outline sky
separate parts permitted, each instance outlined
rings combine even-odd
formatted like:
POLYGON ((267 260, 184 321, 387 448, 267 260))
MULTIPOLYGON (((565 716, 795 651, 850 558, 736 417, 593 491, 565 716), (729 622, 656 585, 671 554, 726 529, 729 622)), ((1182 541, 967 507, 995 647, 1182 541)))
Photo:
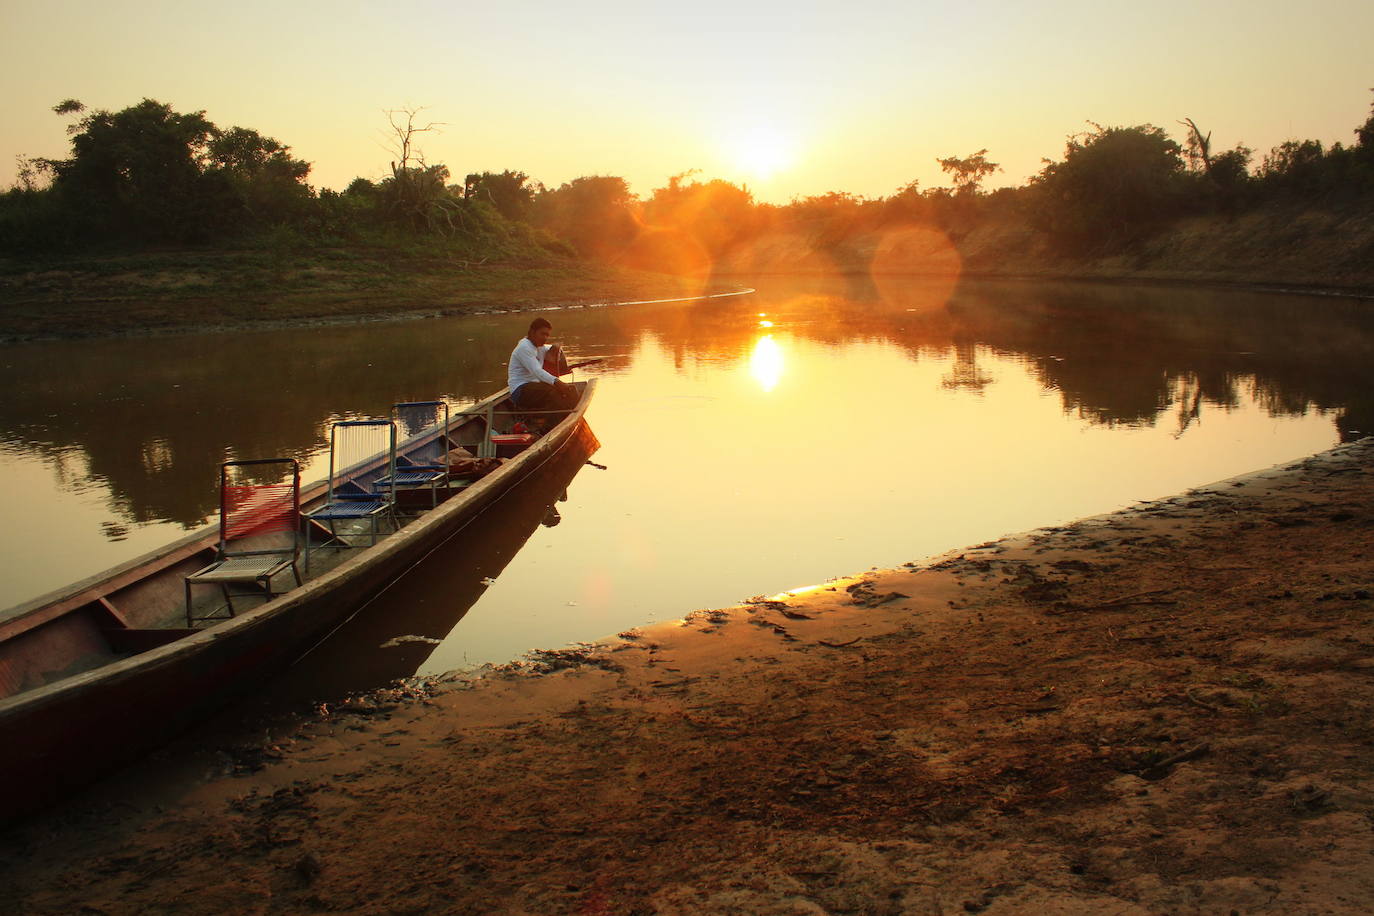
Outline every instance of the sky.
POLYGON ((150 97, 181 111, 203 111, 218 127, 247 126, 287 144, 314 167, 309 181, 318 188, 343 189, 354 177, 383 178, 393 157, 387 111, 421 108, 416 123, 439 125, 418 139, 426 162, 446 164, 458 182, 468 172, 518 170, 551 187, 584 175, 622 175, 641 196, 686 171, 744 184, 761 200, 777 203, 831 191, 883 197, 916 180, 922 188, 949 186, 935 159, 986 150, 1002 168, 984 186, 1020 185, 1049 159, 1062 159, 1067 136, 1101 125, 1159 124, 1181 141, 1184 117, 1210 132, 1217 151, 1243 143, 1260 155, 1289 138, 1351 143, 1374 98, 1374 4, 1366 0, 1202 0, 1176 5, 1084 0, 931 2, 710 0, 673 6, 640 0, 395 2, 244 0, 229 4, 158 0, 0 0, 0 80, 5 104, 0 126, 0 189, 14 183, 16 156, 64 157, 68 151, 67 122, 50 110, 63 99, 78 98, 90 109, 118 110, 150 97))

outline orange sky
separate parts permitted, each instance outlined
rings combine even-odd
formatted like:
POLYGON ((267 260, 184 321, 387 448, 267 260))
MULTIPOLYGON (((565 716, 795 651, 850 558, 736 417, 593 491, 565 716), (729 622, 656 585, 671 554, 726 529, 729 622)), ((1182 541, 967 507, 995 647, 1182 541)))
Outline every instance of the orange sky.
POLYGON ((427 161, 445 163, 458 178, 470 171, 519 169, 552 186, 585 174, 623 175, 641 195, 686 170, 748 184, 760 199, 777 202, 832 190, 882 197, 915 178, 925 187, 947 185, 934 159, 986 149, 1004 168, 987 185, 1020 184, 1090 119, 1110 126, 1154 122, 1181 136, 1176 121, 1189 116, 1212 133, 1216 149, 1244 142, 1260 154, 1287 138, 1348 142, 1368 114, 1374 75, 1374 4, 1364 0, 1205 2, 1170 6, 1058 0, 1032 5, 1009 2, 701 2, 667 11, 629 0, 590 0, 580 3, 346 2, 120 2, 3 0, 0 69, 7 104, 0 130, 0 185, 9 186, 18 155, 60 157, 66 153, 65 123, 49 109, 70 96, 94 108, 119 109, 150 96, 184 111, 203 110, 219 126, 246 125, 289 144, 313 165, 312 184, 338 189, 356 177, 387 175, 386 110, 414 105, 445 127, 422 142, 427 161))

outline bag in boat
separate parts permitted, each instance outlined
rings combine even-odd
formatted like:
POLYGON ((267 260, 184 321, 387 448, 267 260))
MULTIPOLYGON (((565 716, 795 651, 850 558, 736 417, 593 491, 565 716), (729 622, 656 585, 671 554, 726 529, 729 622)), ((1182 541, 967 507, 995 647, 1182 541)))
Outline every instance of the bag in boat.
POLYGON ((497 458, 478 458, 466 449, 460 448, 455 448, 448 453, 447 460, 450 476, 456 478, 478 479, 495 470, 501 466, 503 459, 497 458))

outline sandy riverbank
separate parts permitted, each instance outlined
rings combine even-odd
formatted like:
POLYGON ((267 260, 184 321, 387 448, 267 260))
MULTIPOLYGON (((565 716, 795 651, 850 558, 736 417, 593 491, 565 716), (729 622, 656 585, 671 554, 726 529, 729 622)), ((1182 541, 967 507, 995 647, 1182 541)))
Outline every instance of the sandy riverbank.
POLYGON ((1366 913, 1374 887, 1374 438, 1295 463, 1106 516, 976 546, 939 559, 625 634, 593 649, 556 652, 474 681, 378 694, 304 724, 251 762, 157 795, 102 789, 3 834, 0 894, 24 912, 691 913, 1366 913))

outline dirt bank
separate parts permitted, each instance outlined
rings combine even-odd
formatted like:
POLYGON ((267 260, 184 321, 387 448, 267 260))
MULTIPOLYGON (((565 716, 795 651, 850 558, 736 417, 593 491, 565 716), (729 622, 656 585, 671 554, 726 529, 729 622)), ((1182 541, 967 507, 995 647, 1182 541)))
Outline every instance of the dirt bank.
POLYGON ((0 895, 24 912, 691 913, 1365 913, 1374 888, 1374 438, 1305 461, 1105 516, 973 547, 942 558, 621 635, 598 647, 536 654, 529 664, 461 682, 383 692, 333 710, 220 772, 159 793, 101 789, 4 834, 0 895))

